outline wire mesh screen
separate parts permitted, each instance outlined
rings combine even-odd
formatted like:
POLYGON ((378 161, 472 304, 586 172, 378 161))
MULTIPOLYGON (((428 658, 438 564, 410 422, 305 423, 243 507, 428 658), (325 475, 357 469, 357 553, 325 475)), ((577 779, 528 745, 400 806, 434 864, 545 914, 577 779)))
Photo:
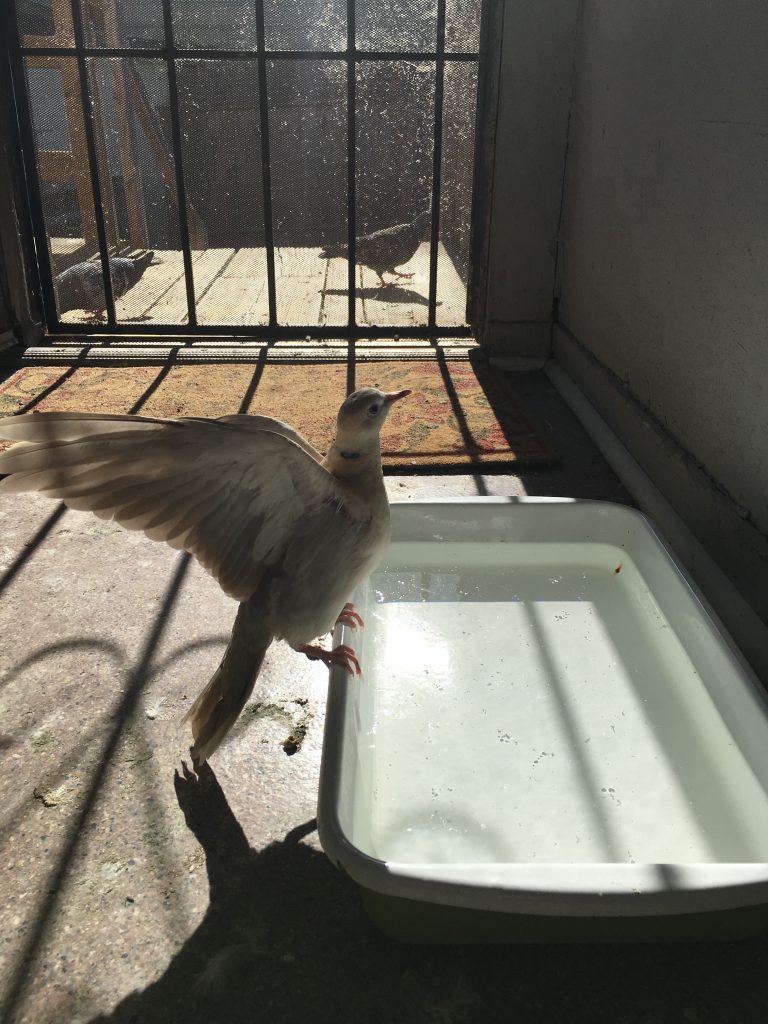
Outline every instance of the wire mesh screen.
POLYGON ((160 48, 164 42, 163 7, 159 0, 101 0, 97 3, 81 2, 84 38, 87 47, 111 47, 160 48))
POLYGON ((347 0, 304 0, 300 3, 287 3, 283 0, 265 0, 264 7, 266 48, 270 50, 343 50, 346 44, 347 22, 347 0))
POLYGON ((263 198, 261 183, 261 149, 258 71, 253 62, 230 60, 184 60, 179 62, 177 75, 183 160, 185 168, 186 200, 192 239, 197 319, 200 324, 265 325, 269 320, 263 198))
POLYGON ((246 50, 255 49, 257 44, 256 19, 256 3, 252 0, 207 0, 203 3, 198 0, 173 0, 172 9, 175 44, 180 47, 207 50, 246 50))
POLYGON ((78 68, 74 57, 51 60, 44 58, 29 58, 26 63, 27 80, 37 169, 42 183, 41 192, 42 215, 49 248, 56 311, 59 317, 73 323, 85 323, 106 306, 100 262, 96 260, 77 261, 84 240, 90 239, 90 254, 97 254, 96 241, 95 210, 87 167, 76 156, 85 146, 78 68))
POLYGON ((70 0, 16 0, 17 22, 20 36, 27 45, 40 46, 74 46, 74 36, 70 0))
POLYGON ((290 325, 316 324, 345 325, 346 307, 337 292, 344 279, 327 280, 328 260, 325 247, 345 239, 347 229, 345 137, 346 129, 346 69, 340 61, 278 60, 268 62, 269 115, 273 180, 273 213, 277 312, 278 322, 290 325))
POLYGON ((427 325, 428 318, 429 240, 433 166, 431 141, 434 134, 434 66, 432 62, 372 61, 360 65, 357 92, 357 187, 358 261, 362 263, 357 316, 360 323, 427 325), (397 224, 405 229, 384 236, 380 232, 397 224), (403 282, 396 290, 392 282, 403 282))
POLYGON ((450 52, 464 52, 473 53, 479 51, 480 35, 480 21, 477 0, 446 0, 445 49, 450 52))
POLYGON ((88 60, 102 206, 109 249, 115 313, 118 322, 182 325, 188 320, 176 190, 174 160, 169 121, 169 91, 166 65, 162 60, 138 58, 92 58, 88 60))
POLYGON ((466 292, 470 271, 470 232, 472 197, 472 171, 475 131, 474 109, 468 108, 466 97, 477 95, 477 67, 473 63, 447 64, 445 70, 443 115, 440 238, 437 268, 437 324, 448 325, 464 322, 466 315, 466 292))
POLYGON ((376 0, 357 0, 356 23, 357 46, 362 50, 385 51, 434 51, 436 44, 438 0, 406 0, 400 3, 381 3, 376 0))
POLYGON ((110 0, 15 0, 19 33, 14 75, 30 164, 38 171, 29 196, 40 256, 41 285, 49 327, 64 333, 94 322, 115 334, 235 330, 257 335, 326 337, 465 333, 466 291, 471 272, 470 229, 481 0, 413 0, 388 6, 362 0, 110 0), (70 267, 81 265, 91 285, 72 293, 70 267))

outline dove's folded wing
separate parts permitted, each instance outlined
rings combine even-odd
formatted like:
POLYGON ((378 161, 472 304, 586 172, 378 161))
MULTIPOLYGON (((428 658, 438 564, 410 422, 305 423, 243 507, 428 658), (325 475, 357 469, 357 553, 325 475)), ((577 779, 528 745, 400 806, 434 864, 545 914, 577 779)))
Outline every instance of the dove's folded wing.
POLYGON ((0 492, 35 490, 64 501, 69 507, 90 512, 194 554, 231 597, 245 601, 255 590, 266 570, 279 562, 299 519, 321 509, 342 511, 354 520, 365 513, 353 507, 333 476, 318 464, 319 454, 290 428, 266 417, 226 417, 220 420, 200 419, 164 420, 130 416, 61 413, 23 415, 0 420, 0 436, 20 442, 0 455, 0 492))

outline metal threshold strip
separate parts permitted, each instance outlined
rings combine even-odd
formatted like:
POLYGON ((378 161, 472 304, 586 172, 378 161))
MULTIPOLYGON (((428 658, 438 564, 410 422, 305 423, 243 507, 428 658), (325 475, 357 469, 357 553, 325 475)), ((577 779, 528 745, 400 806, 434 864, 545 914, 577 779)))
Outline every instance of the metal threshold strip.
POLYGON ((292 341, 267 342, 256 339, 239 340, 223 337, 209 337, 182 341, 173 337, 145 342, 136 338, 116 341, 107 336, 84 338, 52 338, 46 344, 27 348, 23 359, 24 365, 123 365, 219 363, 254 363, 260 360, 284 363, 331 362, 348 362, 351 356, 356 362, 404 360, 464 360, 480 347, 472 337, 425 340, 364 339, 360 340, 338 339, 308 343, 292 341))

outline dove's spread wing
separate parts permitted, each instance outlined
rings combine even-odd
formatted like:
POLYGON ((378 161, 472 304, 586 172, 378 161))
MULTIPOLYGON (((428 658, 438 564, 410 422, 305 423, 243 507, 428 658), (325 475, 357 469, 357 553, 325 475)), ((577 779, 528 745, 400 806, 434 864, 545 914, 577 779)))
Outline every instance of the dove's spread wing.
POLYGON ((64 413, 30 414, 0 419, 0 436, 21 442, 0 455, 1 492, 37 490, 76 509, 86 510, 194 554, 231 597, 245 601, 255 590, 266 569, 280 561, 299 519, 325 509, 355 520, 367 515, 318 462, 315 450, 289 427, 266 417, 232 417, 171 420, 64 413))
POLYGON ((235 414, 217 418, 217 422, 227 423, 251 431, 268 430, 280 434, 297 444, 318 463, 322 462, 324 456, 308 442, 305 438, 289 425, 271 417, 253 414, 235 414))

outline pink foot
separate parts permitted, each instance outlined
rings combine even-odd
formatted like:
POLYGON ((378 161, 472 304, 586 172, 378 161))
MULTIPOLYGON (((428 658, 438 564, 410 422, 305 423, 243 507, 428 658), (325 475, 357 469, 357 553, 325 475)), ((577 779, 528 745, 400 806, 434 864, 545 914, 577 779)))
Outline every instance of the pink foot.
POLYGON ((364 628, 364 622, 362 618, 355 609, 355 605, 351 602, 347 602, 337 618, 336 624, 340 623, 348 626, 353 629, 360 628, 364 628))
POLYGON ((342 644, 329 651, 315 643, 300 646, 297 651, 304 654, 311 660, 321 660, 329 669, 334 663, 342 666, 351 674, 358 676, 362 674, 358 659, 354 651, 350 646, 342 644))
POLYGON ((414 277, 416 273, 404 273, 393 271, 394 274, 399 278, 410 279, 414 277))

